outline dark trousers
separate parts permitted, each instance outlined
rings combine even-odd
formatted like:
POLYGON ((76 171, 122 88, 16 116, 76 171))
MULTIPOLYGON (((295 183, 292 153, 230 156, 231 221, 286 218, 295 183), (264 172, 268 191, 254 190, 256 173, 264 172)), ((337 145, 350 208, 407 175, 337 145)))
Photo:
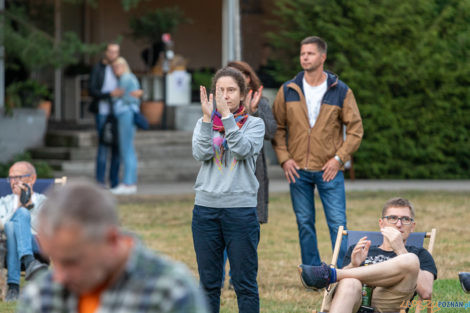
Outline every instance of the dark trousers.
POLYGON ((223 253, 226 246, 232 274, 232 280, 238 303, 239 313, 259 313, 259 298, 257 282, 258 261, 257 252, 260 230, 257 218, 256 207, 222 208, 214 208, 194 205, 192 226, 193 238, 201 284, 206 292, 211 313, 218 313, 220 308, 220 299, 224 258, 223 253))
MULTIPOLYGON (((109 179, 111 188, 117 187, 119 183, 119 175, 120 159, 119 146, 113 146, 111 147, 98 143, 98 148, 96 162, 96 181, 102 185, 106 186, 106 174, 107 164, 109 152, 111 152, 111 160, 109 168, 109 179)), ((106 121, 107 115, 96 114, 96 126, 98 134, 99 135, 106 121)))

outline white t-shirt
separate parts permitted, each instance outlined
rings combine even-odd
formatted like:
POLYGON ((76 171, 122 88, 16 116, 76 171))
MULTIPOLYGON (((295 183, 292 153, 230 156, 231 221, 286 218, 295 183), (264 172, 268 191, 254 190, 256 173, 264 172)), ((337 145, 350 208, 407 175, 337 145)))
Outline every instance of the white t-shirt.
MULTIPOLYGON (((101 90, 102 93, 108 93, 112 91, 118 87, 118 81, 110 65, 106 65, 105 70, 105 74, 103 84, 101 90)), ((101 100, 99 103, 99 114, 104 115, 110 114, 109 113, 109 102, 106 100, 101 100)))
POLYGON ((303 88, 307 104, 308 114, 309 121, 310 127, 313 127, 319 114, 321 106, 321 101, 327 89, 327 79, 321 84, 317 86, 312 86, 308 84, 304 76, 303 81, 303 88))

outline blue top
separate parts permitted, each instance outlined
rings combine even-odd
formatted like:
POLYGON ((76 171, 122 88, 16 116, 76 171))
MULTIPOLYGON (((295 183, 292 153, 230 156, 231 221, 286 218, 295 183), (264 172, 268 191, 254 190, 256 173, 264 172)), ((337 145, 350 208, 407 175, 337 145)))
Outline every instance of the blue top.
POLYGON ((122 75, 119 79, 118 88, 124 90, 124 95, 116 99, 114 103, 114 110, 115 114, 119 114, 127 111, 132 110, 136 112, 140 112, 139 111, 140 100, 134 97, 129 93, 140 89, 140 85, 136 77, 133 73, 129 72, 122 75))

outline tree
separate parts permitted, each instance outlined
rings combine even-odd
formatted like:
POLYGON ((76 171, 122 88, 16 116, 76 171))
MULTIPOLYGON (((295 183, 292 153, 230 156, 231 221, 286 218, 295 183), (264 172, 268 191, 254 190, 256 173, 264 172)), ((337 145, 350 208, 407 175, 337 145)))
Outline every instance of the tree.
POLYGON ((466 178, 470 177, 470 90, 470 64, 468 56, 470 49, 470 2, 455 0, 405 0, 401 1, 369 0, 348 1, 344 0, 277 0, 275 14, 278 31, 269 33, 268 37, 278 53, 276 63, 276 75, 284 80, 290 79, 300 69, 298 60, 299 42, 307 36, 316 35, 324 38, 328 43, 327 69, 337 73, 353 90, 360 109, 365 131, 361 146, 354 156, 357 177, 368 178, 466 178))

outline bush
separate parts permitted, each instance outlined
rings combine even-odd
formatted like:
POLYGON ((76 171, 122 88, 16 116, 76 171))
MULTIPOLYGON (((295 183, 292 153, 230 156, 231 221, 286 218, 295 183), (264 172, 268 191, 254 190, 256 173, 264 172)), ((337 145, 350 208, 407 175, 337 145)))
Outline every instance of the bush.
POLYGON ((26 152, 26 153, 15 156, 13 160, 9 162, 5 163, 0 163, 0 177, 8 177, 10 167, 16 162, 21 161, 26 161, 32 163, 36 170, 37 178, 53 178, 53 171, 51 167, 45 162, 41 161, 33 161, 30 154, 26 152))
POLYGON ((360 178, 470 178, 470 144, 469 140, 470 122, 470 65, 468 58, 470 47, 470 2, 454 0, 447 1, 435 0, 374 1, 368 0, 349 1, 341 0, 277 0, 275 13, 279 30, 268 34, 271 43, 277 52, 276 75, 284 80, 291 79, 300 69, 298 58, 300 41, 307 36, 318 35, 328 42, 328 56, 326 69, 335 72, 354 91, 363 120, 365 134, 361 146, 354 156, 356 176, 360 178))

